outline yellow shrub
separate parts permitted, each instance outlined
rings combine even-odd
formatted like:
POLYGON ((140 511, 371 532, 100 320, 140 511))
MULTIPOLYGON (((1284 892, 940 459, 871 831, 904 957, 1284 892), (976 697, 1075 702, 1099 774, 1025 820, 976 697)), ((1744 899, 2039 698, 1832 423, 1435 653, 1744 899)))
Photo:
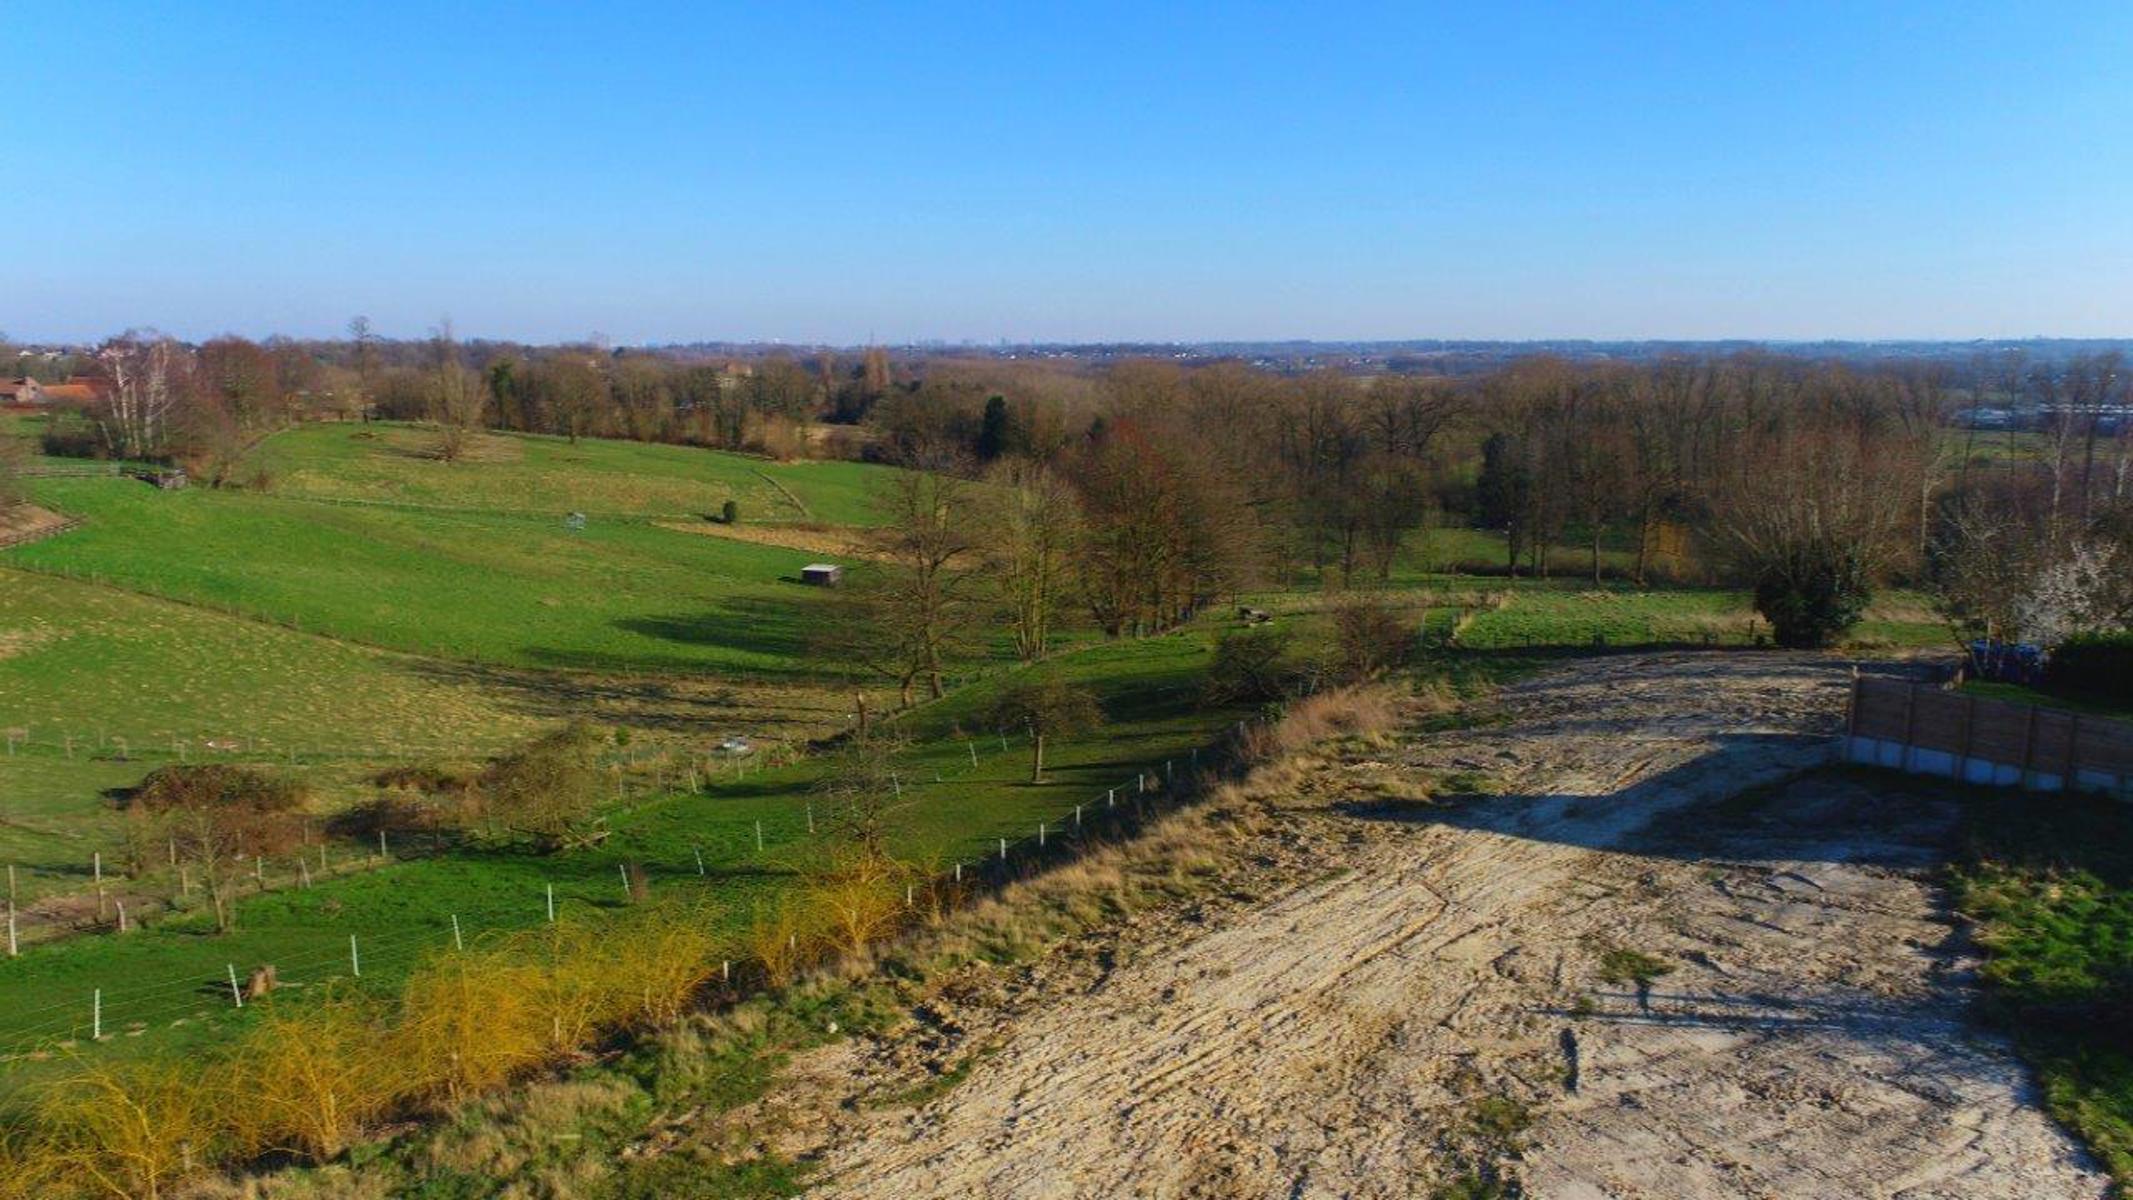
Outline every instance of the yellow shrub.
POLYGON ((128 1063, 84 1063, 38 1098, 34 1116, 44 1158, 55 1176, 90 1194, 130 1200, 159 1200, 197 1163, 211 1161, 217 1134, 215 1097, 186 1065, 168 1061, 148 1060, 128 1063))
POLYGON ((350 1001, 334 1000, 313 1009, 268 1012, 223 1059, 216 1082, 234 1147, 247 1156, 279 1150, 323 1161, 343 1152, 360 1127, 389 1109, 401 1085, 393 1066, 376 1052, 381 1029, 372 1012, 350 1001))
POLYGON ((679 1018, 696 992, 716 970, 717 941, 709 932, 708 914, 677 908, 656 910, 627 924, 612 941, 614 974, 631 987, 627 1019, 665 1024, 679 1018))
POLYGON ((813 955, 815 927, 799 902, 789 895, 760 909, 745 938, 750 954, 761 964, 767 983, 773 987, 785 987, 813 955))
POLYGON ((420 1101, 456 1103, 542 1061, 551 1049, 552 1023, 537 1005, 542 973, 493 951, 440 958, 418 970, 408 981, 399 1022, 390 1035, 386 1053, 401 1076, 401 1092, 420 1101))

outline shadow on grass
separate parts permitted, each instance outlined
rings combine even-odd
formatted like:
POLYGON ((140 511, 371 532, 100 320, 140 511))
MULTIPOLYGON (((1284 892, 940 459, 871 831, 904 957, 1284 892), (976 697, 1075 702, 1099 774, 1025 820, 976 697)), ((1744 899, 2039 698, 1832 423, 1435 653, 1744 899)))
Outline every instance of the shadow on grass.
MULTIPOLYGON (((815 679, 798 674, 754 676, 730 683, 697 663, 673 674, 623 674, 624 664, 597 656, 541 653, 542 658, 572 658, 569 671, 429 659, 406 660, 406 670, 426 680, 469 686, 499 696, 513 712, 549 720, 588 718, 644 728, 683 732, 706 732, 741 727, 752 730, 822 721, 803 705, 782 705, 774 698, 743 690, 750 684, 793 688, 830 687, 840 681, 815 679)), ((627 669, 641 673, 649 665, 642 660, 628 660, 627 669)))

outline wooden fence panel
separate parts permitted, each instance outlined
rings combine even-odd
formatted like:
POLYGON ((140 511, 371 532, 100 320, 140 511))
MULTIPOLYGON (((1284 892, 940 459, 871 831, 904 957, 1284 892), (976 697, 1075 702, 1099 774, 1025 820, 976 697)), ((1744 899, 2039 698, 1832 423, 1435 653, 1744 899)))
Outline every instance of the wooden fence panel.
POLYGON ((2106 792, 2133 799, 2133 723, 1981 697, 1903 681, 1862 677, 1855 680, 1843 752, 1846 760, 1981 783, 2046 791, 2078 790, 2106 792))

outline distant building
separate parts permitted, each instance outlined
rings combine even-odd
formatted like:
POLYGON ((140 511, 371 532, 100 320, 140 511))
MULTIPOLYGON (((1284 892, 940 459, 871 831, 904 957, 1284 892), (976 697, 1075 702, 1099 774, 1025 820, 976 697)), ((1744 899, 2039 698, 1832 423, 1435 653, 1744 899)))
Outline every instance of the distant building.
POLYGON ((63 383, 43 386, 44 402, 48 404, 87 404, 109 396, 113 389, 109 381, 96 377, 71 376, 63 383))
POLYGON ((801 579, 803 583, 816 586, 835 587, 841 582, 842 570, 841 566, 829 564, 811 564, 801 568, 801 579))
POLYGON ((0 405, 35 405, 45 403, 44 387, 35 379, 24 377, 11 380, 0 380, 0 405))

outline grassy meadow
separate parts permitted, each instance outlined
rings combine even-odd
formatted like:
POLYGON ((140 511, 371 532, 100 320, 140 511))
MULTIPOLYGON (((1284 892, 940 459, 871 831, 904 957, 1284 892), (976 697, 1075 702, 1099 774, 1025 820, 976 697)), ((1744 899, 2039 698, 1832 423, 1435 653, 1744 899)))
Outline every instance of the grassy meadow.
MULTIPOLYGON (((797 881, 827 834, 807 831, 820 762, 687 778, 716 739, 732 732, 793 742, 844 726, 849 688, 817 672, 807 651, 826 596, 795 581, 799 565, 824 555, 811 543, 873 520, 866 489, 883 469, 846 464, 780 464, 683 447, 484 435, 464 462, 442 464, 417 426, 339 424, 303 427, 269 437, 246 466, 269 487, 168 493, 119 479, 39 479, 36 499, 87 522, 65 535, 0 553, 0 724, 30 730, 32 743, 1 767, 0 850, 34 869, 31 893, 82 886, 83 851, 116 845, 122 824, 107 796, 159 762, 216 744, 299 775, 320 790, 320 813, 367 794, 366 772, 409 759, 470 760, 575 716, 632 731, 610 838, 598 849, 548 857, 397 846, 391 863, 362 862, 368 846, 312 847, 307 888, 295 860, 267 864, 265 889, 242 900, 239 933, 212 937, 195 897, 123 937, 103 932, 38 945, 0 968, 0 1050, 79 1039, 99 988, 114 1049, 207 1045, 249 1018, 225 1006, 228 970, 273 962, 297 999, 333 985, 391 994, 415 963, 446 943, 453 916, 476 939, 544 922, 549 886, 565 914, 621 906, 625 865, 643 865, 655 886, 712 904, 723 936, 736 936, 797 881), (730 529, 703 519, 733 497, 743 521, 730 529), (362 946, 362 979, 352 979, 349 936, 362 946)), ((982 728, 1002 673, 969 671, 948 698, 904 714, 903 791, 892 840, 898 856, 934 867, 996 855, 999 842, 1056 830, 1138 769, 1210 742, 1245 710, 1202 703, 1201 680, 1222 622, 1214 613, 1173 636, 1108 644, 1075 629, 1052 666, 1103 696, 1107 727, 1051 746, 1047 784, 1027 783, 1026 750, 982 728)), ((1551 581, 1446 575, 1446 567, 1501 559, 1493 534, 1443 530, 1404 554, 1383 594, 1430 634, 1494 670, 1529 649, 1752 641, 1746 598, 1737 592, 1584 583, 1566 547, 1551 581)), ((1323 635, 1327 595, 1307 587, 1259 596, 1311 645, 1323 635)), ((152 876, 129 886, 168 899, 173 881, 152 876)), ((1901 610, 1888 623, 1901 638, 1919 636, 1901 610)), ((1628 552, 1613 546, 1603 564, 1624 571, 1628 552)))
POLYGON ((1 554, 0 563, 64 573, 354 641, 440 657, 524 667, 792 676, 806 673, 808 614, 826 598, 797 581, 799 568, 814 558, 805 551, 688 534, 633 519, 594 519, 575 531, 556 517, 318 504, 272 495, 199 489, 167 493, 123 480, 40 480, 33 490, 40 503, 87 519, 80 531, 1 554))
POLYGON ((383 424, 310 424, 268 438, 247 463, 247 472, 265 472, 277 494, 299 498, 559 515, 575 511, 597 516, 710 517, 730 498, 738 504, 742 522, 868 525, 879 521, 868 495, 869 482, 883 469, 839 461, 785 463, 682 446, 516 434, 484 434, 473 439, 465 462, 445 463, 434 456, 435 433, 417 425, 383 424))

